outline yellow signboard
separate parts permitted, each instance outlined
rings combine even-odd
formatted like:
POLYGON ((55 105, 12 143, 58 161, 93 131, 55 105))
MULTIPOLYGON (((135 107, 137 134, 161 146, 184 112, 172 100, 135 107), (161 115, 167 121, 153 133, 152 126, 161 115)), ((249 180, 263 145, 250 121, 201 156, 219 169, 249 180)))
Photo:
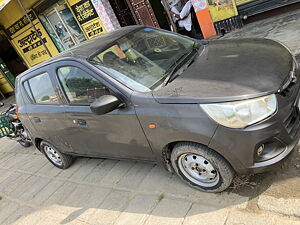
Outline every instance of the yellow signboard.
POLYGON ((85 34, 86 34, 87 38, 90 39, 100 34, 105 33, 105 31, 102 23, 100 19, 98 18, 96 18, 88 22, 81 25, 85 34))
POLYGON ((2 10, 10 1, 11 0, 0 0, 0 10, 2 10))
POLYGON ((11 38, 11 42, 15 48, 25 61, 28 65, 30 67, 35 65, 50 58, 51 57, 48 53, 46 49, 43 45, 43 41, 45 45, 46 45, 52 56, 58 54, 58 51, 44 28, 35 14, 32 11, 28 13, 30 17, 37 30, 37 33, 28 21, 27 17, 23 17, 6 29, 11 38), (42 42, 39 37, 39 35, 42 39, 42 42))
POLYGON ((238 14, 237 9, 235 4, 235 0, 208 0, 208 7, 213 21, 215 22, 219 21, 224 20, 231 17, 239 15, 238 14))
POLYGON ((81 27, 87 38, 90 39, 101 34, 106 32, 106 31, 99 17, 90 0, 69 0, 70 7, 74 15, 81 27))
POLYGON ((238 6, 249 2, 256 1, 254 0, 236 0, 236 5, 238 6))
POLYGON ((58 54, 58 51, 40 22, 34 23, 37 30, 37 34, 35 31, 29 24, 29 27, 25 31, 16 37, 12 40, 13 45, 16 47, 30 65, 31 66, 35 65, 50 58, 50 57, 41 40, 39 39, 38 34, 41 36, 43 41, 49 50, 52 55, 52 56, 58 54))

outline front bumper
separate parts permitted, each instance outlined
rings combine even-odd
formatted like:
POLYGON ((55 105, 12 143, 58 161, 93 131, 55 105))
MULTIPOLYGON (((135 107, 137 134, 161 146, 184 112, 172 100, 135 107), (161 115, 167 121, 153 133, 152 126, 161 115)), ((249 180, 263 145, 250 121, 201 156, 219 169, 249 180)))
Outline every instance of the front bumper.
POLYGON ((286 146, 286 149, 281 153, 275 157, 270 159, 266 161, 255 163, 250 167, 245 170, 244 173, 250 171, 248 172, 258 173, 265 172, 265 171, 273 169, 275 167, 284 159, 293 151, 295 147, 298 143, 300 137, 300 133, 298 131, 298 135, 295 139, 290 145, 286 146))
POLYGON ((273 116, 257 124, 248 127, 244 129, 232 129, 224 127, 220 125, 217 129, 213 137, 210 142, 209 147, 220 153, 224 158, 228 160, 237 173, 242 174, 251 172, 254 173, 259 173, 270 169, 273 167, 289 155, 298 143, 300 136, 300 126, 299 93, 299 83, 294 84, 289 93, 282 93, 276 94, 278 103, 278 110, 273 116), (257 148, 263 143, 276 143, 280 143, 280 149, 278 148, 278 153, 267 159, 260 161, 257 156, 257 148))

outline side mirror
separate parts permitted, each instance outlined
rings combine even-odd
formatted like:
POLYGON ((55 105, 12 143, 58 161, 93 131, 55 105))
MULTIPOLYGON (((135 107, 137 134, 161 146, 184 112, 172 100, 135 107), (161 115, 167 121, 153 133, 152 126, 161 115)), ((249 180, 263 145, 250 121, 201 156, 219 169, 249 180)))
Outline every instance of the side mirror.
POLYGON ((103 95, 92 103, 90 106, 91 110, 94 114, 101 115, 108 113, 120 107, 122 103, 121 102, 118 98, 112 95, 103 95))
POLYGON ((2 102, 0 102, 0 107, 4 106, 4 103, 2 102))

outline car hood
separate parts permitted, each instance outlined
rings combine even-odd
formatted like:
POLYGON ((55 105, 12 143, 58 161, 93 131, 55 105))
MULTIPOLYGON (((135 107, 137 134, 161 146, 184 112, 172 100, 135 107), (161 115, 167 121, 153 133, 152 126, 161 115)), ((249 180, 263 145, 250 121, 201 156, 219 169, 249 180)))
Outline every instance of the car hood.
POLYGON ((231 39, 229 40, 222 40, 210 41, 205 47, 200 55, 186 71, 166 86, 158 90, 153 92, 153 97, 160 103, 207 103, 238 100, 257 97, 277 92, 288 77, 289 73, 292 68, 293 58, 289 51, 281 44, 275 41, 267 39, 231 39))

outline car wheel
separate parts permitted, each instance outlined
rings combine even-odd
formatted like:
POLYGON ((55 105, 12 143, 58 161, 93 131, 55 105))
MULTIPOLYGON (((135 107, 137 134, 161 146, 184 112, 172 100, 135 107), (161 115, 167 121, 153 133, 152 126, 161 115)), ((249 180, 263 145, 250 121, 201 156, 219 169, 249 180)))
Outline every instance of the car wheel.
POLYGON ((71 165, 73 161, 73 157, 69 155, 64 154, 58 150, 52 145, 45 141, 42 141, 40 145, 40 148, 50 162, 55 166, 61 169, 66 169, 71 165))
POLYGON ((199 190, 209 192, 219 192, 223 191, 229 187, 234 177, 234 171, 227 161, 220 155, 214 151, 207 147, 199 144, 186 142, 184 143, 179 143, 174 146, 171 156, 171 162, 173 167, 175 171, 184 182, 193 187, 199 190))

